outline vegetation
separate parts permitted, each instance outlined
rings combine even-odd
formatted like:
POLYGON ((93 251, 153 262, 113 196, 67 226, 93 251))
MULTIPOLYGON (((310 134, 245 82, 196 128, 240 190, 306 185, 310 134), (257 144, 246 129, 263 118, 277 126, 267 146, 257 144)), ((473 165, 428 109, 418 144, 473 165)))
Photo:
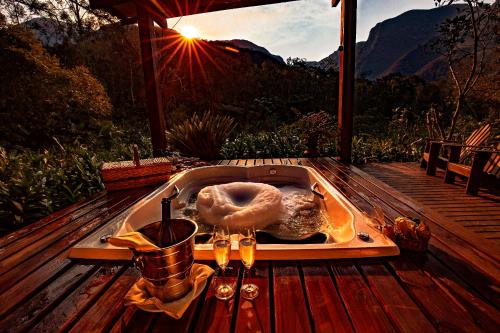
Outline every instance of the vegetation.
POLYGON ((71 38, 74 38, 85 33, 98 29, 103 24, 109 23, 117 20, 112 16, 105 12, 91 8, 88 0, 0 0, 0 10, 6 14, 1 13, 5 19, 15 24, 20 24, 32 18, 40 17, 48 19, 56 24, 55 28, 58 33, 64 34, 71 38))
POLYGON ((267 131, 255 133, 244 132, 239 134, 233 139, 226 142, 222 149, 222 155, 225 159, 252 158, 290 157, 297 156, 301 156, 306 148, 304 144, 300 139, 298 131, 288 128, 283 128, 273 132, 267 132, 267 131))
POLYGON ((95 155, 87 148, 81 146, 69 149, 56 144, 53 148, 41 151, 24 150, 20 152, 8 152, 0 146, 0 222, 0 233, 7 230, 13 229, 36 220, 68 205, 76 202, 104 189, 99 173, 100 164, 95 155))
POLYGON ((200 118, 196 113, 188 119, 179 124, 173 126, 171 130, 167 132, 167 139, 172 147, 187 156, 195 156, 207 160, 213 160, 219 158, 221 149, 235 125, 232 117, 217 115, 212 112, 207 111, 200 118))
POLYGON ((30 31, 20 27, 12 27, 8 29, 0 29, 0 83, 0 129, 5 135, 0 138, 0 146, 17 146, 31 148, 43 148, 53 145, 52 137, 64 133, 61 139, 63 143, 73 142, 77 139, 88 143, 97 133, 103 138, 106 134, 102 132, 110 126, 111 104, 102 84, 90 74, 86 67, 63 68, 55 56, 50 55, 30 31))
MULTIPOLYGON (((442 23, 439 29, 440 37, 432 46, 447 59, 449 74, 455 90, 454 95, 454 108, 452 112, 448 134, 445 134, 441 118, 435 115, 431 118, 434 126, 439 137, 449 140, 453 138, 459 117, 463 111, 467 96, 474 92, 474 88, 487 71, 494 71, 498 63, 489 60, 493 48, 497 47, 499 36, 500 9, 497 4, 488 4, 481 0, 464 0, 465 6, 457 16, 442 23)), ((448 5, 458 2, 455 0, 434 0, 437 5, 448 5)), ((492 80, 491 85, 499 84, 492 80)))

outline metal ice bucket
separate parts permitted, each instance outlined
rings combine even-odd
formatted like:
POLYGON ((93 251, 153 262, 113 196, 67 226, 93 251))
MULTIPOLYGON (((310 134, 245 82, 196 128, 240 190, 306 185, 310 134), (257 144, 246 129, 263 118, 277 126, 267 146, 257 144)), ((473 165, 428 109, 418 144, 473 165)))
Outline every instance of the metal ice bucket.
MULTIPOLYGON (((197 224, 193 221, 186 219, 171 219, 172 229, 178 242, 171 246, 162 248, 158 250, 144 251, 139 251, 133 250, 134 256, 134 262, 136 266, 140 271, 146 283, 146 288, 149 294, 159 299, 164 302, 170 302, 181 298, 189 292, 192 286, 191 269, 194 262, 194 237, 198 229, 197 224)), ((156 222, 146 226, 138 231, 142 233, 157 244, 157 242, 160 226, 160 222, 156 222)))

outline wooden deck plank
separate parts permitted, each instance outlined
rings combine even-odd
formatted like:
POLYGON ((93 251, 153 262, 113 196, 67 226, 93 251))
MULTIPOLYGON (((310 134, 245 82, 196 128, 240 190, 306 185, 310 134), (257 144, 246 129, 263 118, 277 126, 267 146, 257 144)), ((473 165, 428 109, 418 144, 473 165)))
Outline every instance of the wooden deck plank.
POLYGON ((238 303, 235 327, 234 332, 242 333, 259 332, 271 332, 270 296, 269 287, 269 262, 256 262, 252 269, 252 273, 250 277, 246 276, 243 277, 241 284, 248 283, 253 283, 257 285, 259 289, 259 296, 253 301, 246 300, 239 296, 238 303))
POLYGON ((200 333, 211 332, 223 333, 230 332, 235 306, 238 294, 238 282, 241 270, 241 265, 239 262, 231 261, 229 266, 231 270, 227 272, 225 277, 213 277, 209 286, 208 291, 203 301, 203 304, 197 325, 195 331, 200 333), (236 291, 235 297, 234 297, 227 301, 220 301, 215 296, 215 285, 221 281, 232 284, 236 291))
POLYGON ((7 234, 1 237, 0 238, 0 249, 12 243, 20 240, 27 235, 31 234, 33 232, 38 231, 37 235, 41 232, 46 232, 47 230, 46 226, 62 219, 72 220, 92 209, 95 205, 99 205, 98 201, 105 200, 106 192, 101 192, 84 201, 72 204, 39 220, 7 234))
POLYGON ((429 321, 420 309, 406 293, 395 278, 382 264, 361 264, 360 268, 366 278, 371 290, 379 301, 383 306, 385 311, 394 325, 395 325, 399 332, 438 332, 429 321))
POLYGON ((353 328, 345 309, 336 287, 332 279, 327 265, 323 262, 317 262, 311 261, 302 263, 301 266, 303 272, 305 288, 308 299, 311 300, 309 305, 314 324, 315 332, 335 332, 344 333, 353 332, 353 328))
POLYGON ((31 233, 11 242, 7 248, 0 249, 0 272, 9 266, 12 261, 14 265, 19 258, 26 259, 26 253, 31 254, 33 248, 40 249, 56 240, 61 236, 64 236, 73 230, 77 230, 81 226, 112 209, 116 206, 125 206, 131 203, 125 201, 130 198, 135 198, 137 194, 142 195, 150 191, 142 189, 128 192, 119 192, 115 193, 111 196, 103 197, 89 205, 84 204, 83 209, 58 220, 35 233, 31 233), (121 203, 126 202, 125 205, 121 203))
POLYGON ((448 250, 450 249, 440 242, 434 242, 429 245, 429 251, 432 255, 443 263, 451 273, 458 276, 471 288, 475 290, 485 299, 493 303, 497 302, 499 298, 498 279, 493 278, 486 276, 472 266, 464 264, 463 259, 455 253, 448 250))
POLYGON ((44 288, 37 290, 36 294, 30 297, 29 301, 12 309, 15 311, 0 320, 0 327, 4 327, 10 332, 19 332, 28 330, 36 322, 49 310, 53 303, 57 303, 61 299, 84 280, 98 268, 91 265, 73 265, 61 276, 44 288))
POLYGON ((68 257, 69 250, 60 254, 60 255, 48 262, 33 273, 21 280, 16 279, 15 274, 11 279, 6 281, 12 286, 0 294, 0 316, 2 316, 14 307, 36 292, 40 288, 41 288, 55 277, 63 272, 71 266, 71 261, 68 257))
POLYGON ((0 263, 5 272, 0 277, 0 293, 13 285, 11 284, 32 272, 52 258, 59 256, 63 253, 63 257, 67 257, 67 249, 80 240, 88 235, 124 210, 127 207, 135 202, 149 191, 142 190, 133 192, 117 203, 113 203, 109 209, 102 211, 100 215, 88 221, 84 224, 79 223, 79 228, 75 227, 58 236, 56 241, 51 244, 48 248, 43 247, 35 248, 38 251, 33 250, 34 248, 30 247, 31 251, 28 256, 28 259, 23 261, 23 257, 16 255, 16 259, 21 260, 22 262, 14 267, 16 263, 12 257, 6 258, 9 259, 0 263))
POLYGON ((496 332, 500 326, 500 312, 494 306, 498 305, 499 298, 498 291, 496 294, 496 301, 491 305, 481 299, 475 292, 469 281, 465 282, 459 279, 445 266, 435 258, 431 256, 427 256, 424 260, 420 257, 416 256, 415 261, 418 267, 438 285, 455 299, 472 317, 475 323, 485 332, 496 332))
POLYGON ((487 202, 500 203, 500 199, 497 195, 481 190, 477 196, 472 196, 465 193, 465 182, 459 180, 453 184, 448 184, 444 183, 444 172, 440 171, 434 176, 427 176, 424 170, 419 168, 416 163, 405 163, 406 169, 395 168, 395 163, 372 163, 363 167, 363 169, 378 178, 383 177, 388 184, 399 190, 399 186, 407 185, 406 191, 413 191, 419 193, 427 191, 435 191, 448 193, 453 195, 447 199, 449 203, 455 198, 460 198, 472 203, 483 202, 487 202), (409 184, 414 187, 408 187, 409 184))
POLYGON ((396 332, 384 310, 378 302, 354 265, 334 262, 331 266, 337 285, 341 297, 354 327, 357 332, 385 332, 383 333, 396 332))
POLYGON ((280 333, 297 332, 301 332, 305 333, 313 331, 310 321, 298 268, 296 262, 288 262, 273 262, 273 282, 274 302, 275 332, 280 333))
POLYGON ((113 205, 120 202, 111 202, 108 200, 103 201, 96 205, 92 209, 78 218, 74 219, 70 217, 66 219, 62 219, 65 223, 61 226, 54 223, 38 233, 29 235, 11 244, 6 248, 0 249, 0 274, 1 274, 10 269, 13 265, 18 264, 20 260, 24 260, 32 253, 34 248, 38 249, 45 247, 67 233, 76 230, 85 225, 90 221, 103 214, 108 210, 107 204, 113 205))
POLYGON ((82 317, 86 310, 94 304, 102 293, 109 288, 116 278, 122 274, 126 267, 110 263, 105 263, 90 277, 77 287, 48 313, 44 317, 32 330, 34 332, 44 332, 67 331, 77 321, 82 317))
POLYGON ((395 272, 407 292, 412 295, 413 299, 425 312, 427 316, 433 320, 433 324, 441 331, 460 332, 480 332, 481 330, 467 311, 448 293, 438 285, 415 265, 410 261, 399 257, 388 261, 391 267, 395 272))
POLYGON ((131 267, 124 271, 118 278, 104 293, 75 324, 71 329, 70 332, 103 332, 109 330, 112 326, 117 318, 124 309, 124 297, 131 287, 139 278, 139 273, 136 268, 131 267))

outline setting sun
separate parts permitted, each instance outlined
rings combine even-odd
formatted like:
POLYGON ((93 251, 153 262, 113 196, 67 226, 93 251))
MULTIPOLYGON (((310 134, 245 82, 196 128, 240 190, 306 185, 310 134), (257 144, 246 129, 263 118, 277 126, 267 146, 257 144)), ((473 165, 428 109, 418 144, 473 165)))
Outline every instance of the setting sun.
POLYGON ((191 39, 195 38, 199 38, 199 33, 198 29, 193 26, 188 25, 180 28, 179 32, 186 38, 191 39))

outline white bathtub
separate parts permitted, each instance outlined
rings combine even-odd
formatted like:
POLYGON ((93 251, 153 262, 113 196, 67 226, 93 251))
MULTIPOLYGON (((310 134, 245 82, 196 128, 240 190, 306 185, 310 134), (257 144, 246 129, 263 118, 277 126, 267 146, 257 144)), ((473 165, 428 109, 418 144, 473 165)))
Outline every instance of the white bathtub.
MULTIPOLYGON (((137 230, 161 219, 161 199, 171 193, 175 185, 180 189, 180 194, 174 203, 174 207, 183 205, 192 193, 205 186, 240 181, 262 182, 272 184, 291 184, 310 189, 316 183, 316 190, 325 196, 319 201, 322 212, 327 218, 331 226, 329 230, 329 242, 318 244, 257 244, 257 259, 274 259, 272 260, 347 258, 387 256, 399 255, 399 249, 392 241, 365 223, 366 216, 356 208, 326 180, 313 169, 305 166, 279 165, 263 165, 249 167, 241 166, 216 166, 202 167, 177 174, 171 180, 115 218, 90 236, 79 243, 71 250, 70 257, 77 258, 110 259, 130 259, 132 254, 129 249, 116 247, 100 241, 101 237, 108 235, 118 235, 137 230), (357 237, 358 232, 368 233, 370 237, 368 241, 364 241, 357 237)), ((195 244, 195 259, 213 260, 211 244, 195 244)), ((239 259, 237 243, 233 241, 231 259, 239 259)))

